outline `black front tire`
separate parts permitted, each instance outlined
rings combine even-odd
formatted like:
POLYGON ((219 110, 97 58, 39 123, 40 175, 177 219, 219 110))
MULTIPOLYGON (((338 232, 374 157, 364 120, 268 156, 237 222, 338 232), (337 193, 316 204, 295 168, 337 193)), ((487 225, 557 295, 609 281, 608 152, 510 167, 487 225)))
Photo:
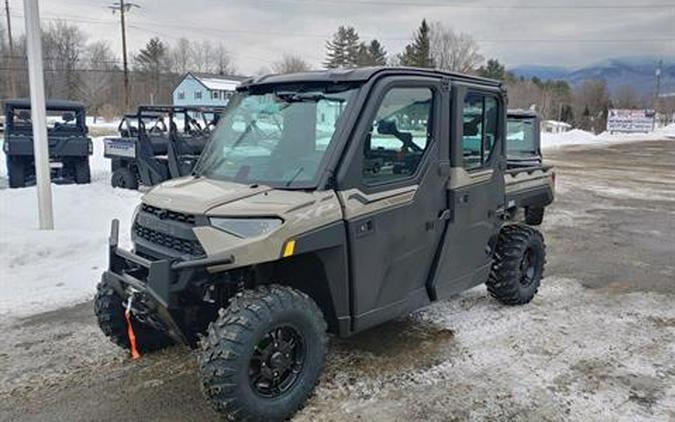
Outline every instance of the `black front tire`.
POLYGON ((520 224, 511 224, 503 227, 500 233, 491 270, 487 284, 488 291, 494 298, 507 305, 521 305, 530 302, 538 291, 543 275, 545 263, 545 245, 543 237, 539 231, 531 227, 520 224))
POLYGON ((232 299, 228 307, 220 311, 217 319, 208 326, 208 334, 202 341, 199 359, 199 369, 203 392, 216 410, 231 420, 283 420, 290 417, 301 408, 313 390, 323 366, 327 343, 326 324, 322 313, 313 300, 303 293, 289 287, 272 285, 245 291, 232 299), (286 388, 276 394, 266 394, 266 390, 256 381, 262 372, 263 362, 267 362, 267 370, 278 362, 271 359, 276 355, 272 354, 269 361, 259 356, 269 349, 264 342, 269 334, 286 327, 291 327, 299 337, 293 344, 300 345, 300 350, 293 349, 292 356, 284 355, 296 365, 291 371, 283 370, 282 376, 293 374, 292 382, 288 383, 288 377, 278 382, 286 388))
MULTIPOLYGON (((94 309, 98 324, 103 333, 115 344, 124 349, 129 350, 130 346, 125 315, 125 310, 122 299, 106 281, 101 281, 97 286, 97 291, 94 302, 94 309)), ((160 350, 174 344, 173 340, 165 334, 134 319, 132 314, 131 320, 136 338, 136 345, 139 352, 144 353, 160 350)))
POLYGON ((525 221, 528 225, 539 226, 543 221, 545 211, 545 207, 526 207, 524 213, 525 211, 525 221))
POLYGON ((76 184, 89 184, 91 181, 91 175, 89 162, 88 158, 78 159, 74 164, 75 180, 76 184))
POLYGON ((28 160, 18 156, 7 156, 7 165, 9 181, 9 188, 21 188, 26 186, 27 173, 28 169, 28 160))
POLYGON ((127 167, 118 167, 113 173, 111 177, 111 183, 112 187, 119 188, 134 190, 138 189, 138 180, 136 174, 132 170, 127 167))

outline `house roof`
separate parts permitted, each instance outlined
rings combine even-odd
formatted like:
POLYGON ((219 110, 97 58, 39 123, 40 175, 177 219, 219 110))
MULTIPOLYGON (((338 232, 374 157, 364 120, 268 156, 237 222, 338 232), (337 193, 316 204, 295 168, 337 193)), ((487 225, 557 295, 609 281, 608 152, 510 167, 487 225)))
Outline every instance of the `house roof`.
POLYGON ((248 77, 233 75, 214 74, 195 72, 188 72, 183 77, 177 86, 189 76, 191 76, 202 84, 206 88, 210 90, 225 90, 234 91, 241 81, 248 79, 248 77))

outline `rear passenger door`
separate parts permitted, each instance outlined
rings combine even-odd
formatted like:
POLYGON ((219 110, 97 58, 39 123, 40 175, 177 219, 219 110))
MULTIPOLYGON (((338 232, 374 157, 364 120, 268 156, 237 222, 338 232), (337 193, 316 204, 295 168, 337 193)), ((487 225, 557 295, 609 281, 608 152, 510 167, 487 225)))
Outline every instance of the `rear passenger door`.
POLYGON ((453 88, 453 123, 451 129, 450 157, 451 161, 450 176, 447 183, 450 216, 435 275, 430 287, 432 297, 441 299, 486 281, 490 270, 493 250, 499 225, 498 213, 504 199, 504 171, 506 164, 503 152, 505 117, 503 97, 498 90, 468 85, 456 84, 453 88))

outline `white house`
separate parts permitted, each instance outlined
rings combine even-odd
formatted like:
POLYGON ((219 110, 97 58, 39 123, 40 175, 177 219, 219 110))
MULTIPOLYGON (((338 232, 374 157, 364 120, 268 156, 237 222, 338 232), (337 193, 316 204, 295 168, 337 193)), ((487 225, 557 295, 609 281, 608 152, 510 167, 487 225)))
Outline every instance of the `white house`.
POLYGON ((225 106, 234 92, 239 83, 248 78, 239 76, 223 75, 187 72, 173 90, 173 105, 186 105, 221 106, 225 106))
POLYGON ((572 129, 572 125, 568 124, 568 123, 551 120, 545 120, 541 122, 541 131, 547 133, 559 133, 566 132, 572 129))

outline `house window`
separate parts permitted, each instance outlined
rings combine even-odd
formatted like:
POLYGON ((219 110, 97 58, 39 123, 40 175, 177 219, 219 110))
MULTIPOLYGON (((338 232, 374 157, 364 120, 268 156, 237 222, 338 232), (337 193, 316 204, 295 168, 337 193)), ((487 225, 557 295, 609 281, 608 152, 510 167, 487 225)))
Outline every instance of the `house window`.
POLYGON ((212 99, 219 99, 219 91, 212 91, 212 99))
POLYGON ((184 100, 185 98, 185 92, 183 91, 179 91, 177 94, 177 98, 180 100, 184 100))
POLYGON ((200 91, 195 91, 194 94, 194 98, 195 100, 199 100, 202 99, 202 92, 200 91))

